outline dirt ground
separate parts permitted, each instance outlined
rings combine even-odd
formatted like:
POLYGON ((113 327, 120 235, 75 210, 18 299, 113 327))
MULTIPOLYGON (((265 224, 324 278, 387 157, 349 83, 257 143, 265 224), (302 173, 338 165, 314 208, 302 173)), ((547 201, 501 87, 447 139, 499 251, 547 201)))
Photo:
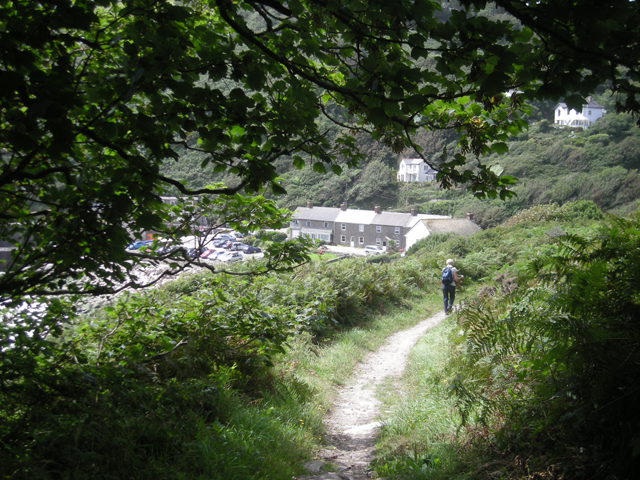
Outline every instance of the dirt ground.
POLYGON ((380 402, 375 397, 376 387, 390 377, 399 379, 405 368, 409 352, 421 336, 444 319, 444 313, 442 312, 422 321, 411 328, 396 333, 389 337, 380 349, 367 355, 365 359, 357 366, 350 381, 342 388, 324 421, 327 430, 326 447, 319 452, 317 460, 305 465, 311 475, 298 477, 298 480, 362 480, 370 477, 369 463, 375 458, 374 445, 380 423, 378 418, 380 402))

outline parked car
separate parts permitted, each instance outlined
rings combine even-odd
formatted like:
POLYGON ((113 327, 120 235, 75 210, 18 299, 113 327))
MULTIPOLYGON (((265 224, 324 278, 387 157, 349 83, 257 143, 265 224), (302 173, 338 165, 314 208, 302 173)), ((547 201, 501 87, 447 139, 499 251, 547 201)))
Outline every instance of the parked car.
POLYGON ((230 250, 235 251, 242 251, 247 245, 241 242, 232 242, 231 247, 230 245, 230 250))
POLYGON ((207 259, 213 253, 217 251, 209 248, 205 248, 200 255, 200 258, 203 259, 207 259))
POLYGON ((262 250, 258 247, 247 245, 241 251, 246 254, 260 253, 261 251, 262 250))
POLYGON ((225 252, 216 259, 222 262, 229 263, 240 261, 242 261, 244 257, 243 257, 242 253, 235 251, 231 251, 229 252, 225 252))
POLYGON ((173 254, 175 253, 174 257, 182 257, 182 254, 188 255, 188 250, 186 247, 179 245, 171 245, 160 247, 157 251, 158 254, 163 255, 173 254))
POLYGON ((384 250, 380 246, 374 245, 368 245, 364 247, 365 255, 374 255, 383 254, 384 250))
POLYGON ((208 258, 208 259, 212 261, 219 260, 222 255, 229 253, 228 251, 218 249, 213 251, 208 258))
POLYGON ((142 241, 137 241, 130 244, 125 248, 128 250, 136 250, 142 247, 150 244, 153 243, 153 240, 146 240, 142 241))
POLYGON ((216 240, 225 240, 230 241, 228 240, 235 241, 236 239, 237 238, 233 235, 225 233, 221 234, 218 234, 215 236, 216 240))
POLYGON ((205 247, 199 247, 195 248, 189 248, 186 252, 188 257, 192 259, 195 259, 201 256, 204 251, 207 250, 205 247))

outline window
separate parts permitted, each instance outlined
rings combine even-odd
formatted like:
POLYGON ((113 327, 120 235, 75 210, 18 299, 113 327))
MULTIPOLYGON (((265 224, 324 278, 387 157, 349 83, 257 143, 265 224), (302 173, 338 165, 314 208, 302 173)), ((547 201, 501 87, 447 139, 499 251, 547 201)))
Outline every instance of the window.
POLYGON ((381 245, 381 240, 380 238, 376 238, 376 245, 381 245))
POLYGON ((309 227, 311 226, 311 222, 310 221, 306 221, 306 226, 309 227))
POLYGON ((376 226, 376 233, 381 233, 381 226, 376 226))
POLYGON ((347 224, 343 223, 341 225, 341 230, 346 230, 346 225, 347 224))
POLYGON ((395 234, 400 234, 400 227, 395 227, 395 234))
POLYGON ((329 225, 328 222, 324 222, 324 228, 328 228, 329 225))
POLYGON ((346 235, 342 235, 341 237, 341 241, 342 243, 346 243, 346 235))
POLYGON ((359 225, 359 230, 360 232, 364 232, 364 225, 359 225))
POLYGON ((561 116, 561 111, 562 113, 561 109, 558 109, 557 114, 557 116, 561 116))
POLYGON ((359 244, 364 244, 364 237, 359 237, 359 244))

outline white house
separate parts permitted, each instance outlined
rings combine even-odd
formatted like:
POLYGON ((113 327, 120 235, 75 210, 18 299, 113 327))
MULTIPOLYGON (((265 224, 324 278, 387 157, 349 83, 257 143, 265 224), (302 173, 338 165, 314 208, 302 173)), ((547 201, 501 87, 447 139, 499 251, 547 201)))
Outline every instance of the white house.
POLYGON ((467 219, 461 219, 443 218, 421 219, 415 223, 406 235, 406 249, 408 249, 419 240, 428 236, 433 233, 447 233, 452 232, 458 235, 464 236, 471 235, 482 229, 474 222, 471 214, 467 214, 467 219))
POLYGON ((591 97, 587 97, 587 104, 582 105, 582 111, 578 112, 573 109, 570 110, 565 103, 556 104, 554 120, 555 124, 565 126, 577 127, 585 129, 592 125, 599 118, 606 114, 604 107, 592 101, 591 97))
POLYGON ((403 182, 432 182, 435 180, 437 172, 424 162, 424 160, 417 158, 419 159, 403 159, 400 161, 399 168, 397 175, 397 180, 403 182))

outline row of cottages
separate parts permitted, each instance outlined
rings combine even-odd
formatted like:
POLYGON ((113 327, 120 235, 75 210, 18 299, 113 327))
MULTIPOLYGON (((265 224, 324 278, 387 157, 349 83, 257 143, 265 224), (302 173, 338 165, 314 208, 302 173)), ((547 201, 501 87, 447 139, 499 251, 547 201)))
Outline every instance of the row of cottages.
POLYGON ((435 181, 437 173, 436 171, 424 162, 424 160, 419 158, 415 159, 407 159, 403 158, 400 162, 397 174, 397 180, 401 182, 431 182, 435 181))
POLYGON ((585 129, 590 127, 597 120, 606 114, 606 109, 592 100, 591 97, 587 97, 587 103, 582 106, 582 111, 578 112, 572 108, 571 111, 565 103, 560 103, 556 105, 555 110, 554 122, 558 125, 565 126, 576 127, 585 129))
POLYGON ((314 207, 310 201, 306 207, 298 207, 292 217, 290 225, 290 237, 306 236, 333 244, 354 247, 363 247, 367 245, 378 245, 386 249, 392 239, 396 248, 404 250, 409 248, 417 241, 435 232, 445 232, 449 231, 462 235, 474 233, 481 229, 472 220, 471 214, 467 219, 453 219, 449 216, 417 214, 414 208, 410 213, 384 212, 377 205, 374 210, 349 210, 344 204, 339 207, 314 207))

